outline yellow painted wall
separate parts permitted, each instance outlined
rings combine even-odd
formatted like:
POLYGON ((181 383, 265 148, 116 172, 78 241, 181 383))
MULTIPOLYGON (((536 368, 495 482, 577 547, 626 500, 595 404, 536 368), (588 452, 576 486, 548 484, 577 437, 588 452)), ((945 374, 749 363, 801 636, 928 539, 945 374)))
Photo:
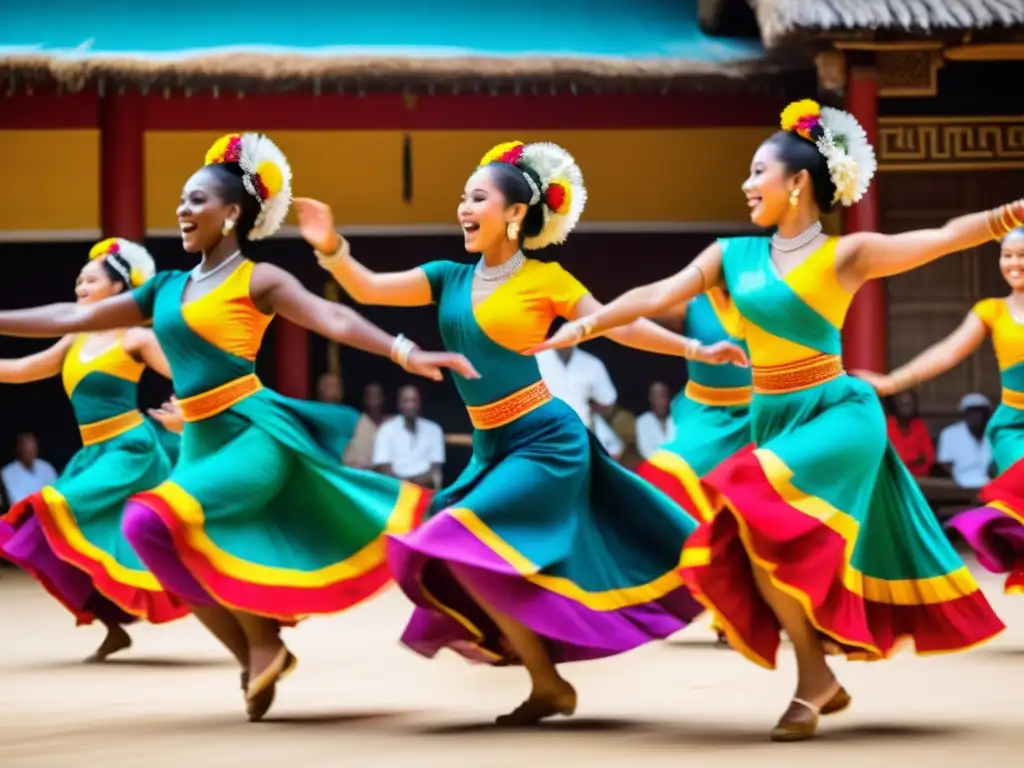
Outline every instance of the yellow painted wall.
POLYGON ((100 137, 97 129, 77 130, 20 130, 0 131, 0 154, 2 158, 4 183, 0 186, 0 231, 96 229, 100 227, 100 137))
MULTIPOLYGON (((483 154, 494 144, 512 139, 555 141, 573 152, 581 166, 590 195, 584 221, 746 221, 747 210, 738 187, 747 176, 750 156, 769 128, 736 128, 728 129, 585 130, 523 132, 516 135, 491 131, 419 131, 411 133, 413 165, 413 200, 407 204, 402 199, 402 133, 397 131, 277 131, 272 136, 289 158, 295 177, 295 195, 323 198, 333 206, 341 224, 365 226, 451 223, 465 180, 483 154)), ((181 186, 199 166, 206 148, 219 136, 214 132, 149 132, 146 137, 146 228, 173 228, 181 186)))

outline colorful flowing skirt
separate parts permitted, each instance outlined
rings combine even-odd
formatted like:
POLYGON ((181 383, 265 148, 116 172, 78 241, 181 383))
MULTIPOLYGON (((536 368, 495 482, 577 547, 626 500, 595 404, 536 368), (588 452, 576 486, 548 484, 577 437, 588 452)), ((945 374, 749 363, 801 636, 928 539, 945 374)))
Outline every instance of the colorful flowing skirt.
POLYGON ((686 589, 678 570, 684 543, 696 524, 669 497, 611 459, 569 406, 555 398, 502 426, 475 431, 473 458, 458 480, 436 496, 423 526, 408 534, 387 536, 388 559, 398 584, 417 606, 402 638, 409 647, 429 658, 446 646, 474 661, 516 664, 498 629, 465 590, 532 629, 544 640, 555 663, 611 656, 675 633, 703 611, 686 589))
POLYGON ((749 406, 724 407, 706 405, 681 396, 674 405, 672 416, 676 429, 676 437, 665 444, 637 469, 638 474, 666 493, 681 506, 698 522, 709 520, 713 513, 700 478, 720 463, 751 443, 749 406))
POLYGON ((204 417, 186 424, 179 459, 168 481, 133 498, 125 517, 126 535, 145 562, 169 590, 196 604, 212 602, 290 623, 309 615, 339 612, 375 594, 390 583, 383 538, 384 531, 406 532, 416 525, 430 501, 427 491, 376 473, 344 467, 339 460, 360 416, 348 407, 292 400, 263 387, 224 410, 205 417, 204 409, 217 407, 207 393, 180 402, 183 412, 204 417))
POLYGON ((121 532, 123 508, 129 496, 160 484, 171 473, 171 464, 160 444, 155 427, 139 419, 142 423, 110 439, 84 446, 75 454, 56 482, 13 506, 0 521, 0 554, 32 575, 84 625, 97 618, 110 623, 127 623, 136 618, 160 624, 188 614, 187 605, 166 591, 141 562, 121 532))
POLYGON ((733 647, 761 666, 773 668, 780 639, 780 625, 755 585, 751 564, 763 569, 777 588, 799 601, 814 626, 841 646, 850 659, 879 659, 889 656, 901 641, 910 640, 919 654, 965 650, 989 639, 1005 628, 943 533, 914 480, 888 443, 883 411, 870 385, 844 374, 822 384, 783 394, 756 394, 751 409, 754 448, 743 450, 710 472, 704 480, 716 511, 711 521, 702 525, 687 544, 683 572, 695 595, 713 611, 733 647))

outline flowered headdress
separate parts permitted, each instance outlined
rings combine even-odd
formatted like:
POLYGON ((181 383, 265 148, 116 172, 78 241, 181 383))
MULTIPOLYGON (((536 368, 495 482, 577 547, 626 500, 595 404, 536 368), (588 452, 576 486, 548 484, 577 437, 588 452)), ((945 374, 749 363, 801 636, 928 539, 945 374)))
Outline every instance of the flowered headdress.
POLYGON ((791 104, 781 113, 781 126, 783 130, 790 131, 815 144, 826 160, 830 176, 836 190, 833 201, 848 206, 855 204, 864 196, 877 169, 876 156, 864 130, 854 117, 845 111, 829 107, 823 107, 813 100, 805 99, 791 104))
POLYGON ((130 288, 137 288, 154 276, 156 270, 154 260, 143 246, 121 238, 108 238, 94 245, 90 251, 89 260, 101 259, 123 278, 130 288))
POLYGON ((234 134, 222 136, 206 153, 205 165, 224 163, 237 163, 242 171, 242 180, 246 190, 259 201, 261 210, 249 235, 250 240, 263 239, 275 233, 283 224, 291 202, 292 192, 291 188, 292 172, 285 156, 273 141, 263 134, 254 133, 234 134))
POLYGON ((538 235, 525 238, 524 245, 532 251, 564 242, 579 220, 587 201, 587 193, 581 170, 571 155, 556 144, 545 142, 526 144, 516 141, 501 144, 493 148, 480 160, 479 167, 495 162, 509 163, 522 171, 532 191, 531 206, 543 202, 544 226, 538 235))

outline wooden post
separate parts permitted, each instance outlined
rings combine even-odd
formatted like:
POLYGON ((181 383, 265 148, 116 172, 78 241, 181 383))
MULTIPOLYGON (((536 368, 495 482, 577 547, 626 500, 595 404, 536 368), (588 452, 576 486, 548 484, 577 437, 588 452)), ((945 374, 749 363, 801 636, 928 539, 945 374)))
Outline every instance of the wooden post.
POLYGON ((101 179, 101 223, 104 237, 118 237, 141 242, 145 236, 144 179, 144 139, 142 94, 130 89, 120 93, 109 92, 102 97, 100 105, 101 179))

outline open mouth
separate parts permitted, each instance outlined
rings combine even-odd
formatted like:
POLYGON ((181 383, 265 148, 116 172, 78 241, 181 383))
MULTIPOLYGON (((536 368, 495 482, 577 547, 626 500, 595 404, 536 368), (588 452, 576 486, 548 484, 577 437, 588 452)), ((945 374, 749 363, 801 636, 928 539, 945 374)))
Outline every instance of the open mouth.
POLYGON ((762 202, 762 198, 758 197, 750 197, 747 199, 748 203, 748 208, 753 209, 759 206, 762 202))
POLYGON ((180 222, 180 229, 183 234, 194 232, 197 228, 196 224, 192 222, 180 222))
POLYGON ((480 228, 479 224, 474 222, 464 221, 462 223, 462 227, 465 233, 473 233, 477 232, 480 228))

